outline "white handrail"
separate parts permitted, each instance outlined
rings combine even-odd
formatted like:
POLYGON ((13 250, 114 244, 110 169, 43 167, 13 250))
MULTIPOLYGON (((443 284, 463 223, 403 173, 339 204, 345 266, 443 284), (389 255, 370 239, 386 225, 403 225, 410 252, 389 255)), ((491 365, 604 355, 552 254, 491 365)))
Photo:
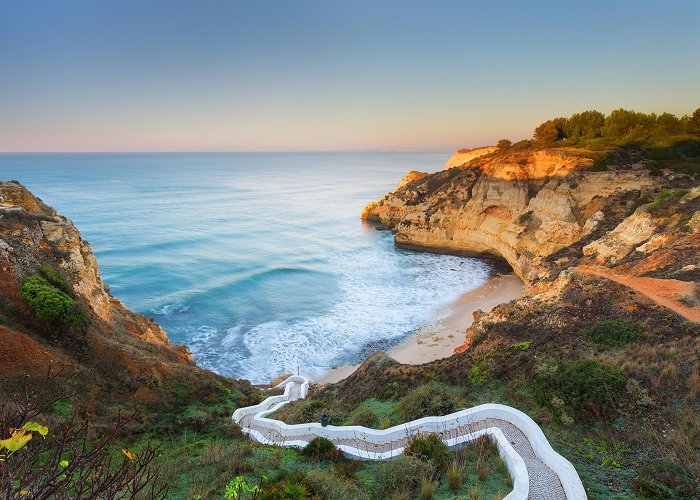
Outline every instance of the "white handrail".
POLYGON ((557 474, 567 498, 578 500, 587 498, 583 485, 572 464, 553 449, 540 428, 530 417, 521 411, 505 405, 488 403, 443 416, 426 417, 382 430, 372 429, 361 426, 323 426, 319 423, 289 424, 265 417, 290 401, 307 396, 309 380, 302 376, 291 376, 275 387, 285 387, 283 395, 269 397, 259 404, 237 409, 233 415, 233 420, 240 424, 244 417, 251 416, 253 422, 248 426, 242 426, 242 431, 261 443, 301 448, 308 444, 308 436, 323 437, 335 442, 341 440, 356 440, 363 443, 363 449, 345 444, 336 445, 348 457, 364 460, 381 460, 393 458, 404 452, 403 442, 409 437, 418 434, 434 433, 440 435, 449 447, 455 447, 486 434, 495 442, 513 480, 513 491, 505 498, 509 500, 526 499, 529 493, 529 478, 525 462, 497 426, 490 426, 484 429, 474 430, 475 425, 480 421, 494 419, 506 421, 519 429, 528 440, 536 456, 557 474), (291 397, 295 385, 299 385, 299 397, 291 397), (379 451, 387 445, 395 445, 387 451, 379 451))

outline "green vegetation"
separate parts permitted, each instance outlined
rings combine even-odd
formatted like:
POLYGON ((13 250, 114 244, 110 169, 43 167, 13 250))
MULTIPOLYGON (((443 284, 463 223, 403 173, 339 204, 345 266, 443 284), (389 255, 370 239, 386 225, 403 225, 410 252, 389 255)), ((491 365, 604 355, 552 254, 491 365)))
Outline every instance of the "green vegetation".
POLYGON ((449 455, 447 447, 439 436, 435 434, 419 435, 412 438, 405 450, 406 455, 415 456, 423 460, 432 462, 439 470, 446 465, 446 461, 449 455))
POLYGON ((595 109, 574 114, 567 118, 561 117, 545 121, 535 128, 533 135, 534 141, 523 146, 518 144, 503 149, 512 152, 535 145, 547 147, 584 147, 583 152, 591 156, 594 161, 592 169, 597 171, 606 170, 611 166, 639 164, 650 170, 653 174, 659 174, 662 168, 690 175, 697 175, 700 171, 700 107, 690 116, 677 117, 669 113, 655 114, 648 114, 622 109, 613 110, 607 117, 595 109))
POLYGON ((604 320, 582 330, 582 334, 597 343, 610 347, 620 346, 637 340, 642 337, 643 333, 642 327, 632 322, 619 319, 604 320))
POLYGON ((437 482, 433 498, 438 499, 454 498, 454 493, 466 498, 471 490, 478 490, 487 498, 492 498, 499 492, 506 494, 511 488, 510 477, 495 448, 487 439, 485 447, 471 445, 454 452, 447 452, 443 462, 458 464, 460 479, 456 490, 451 490, 448 477, 434 461, 406 454, 389 461, 353 461, 338 457, 334 460, 317 460, 303 451, 272 446, 261 446, 239 435, 223 439, 212 432, 201 434, 185 433, 180 436, 158 441, 160 471, 159 482, 169 485, 171 498, 192 498, 198 494, 202 498, 220 498, 226 489, 236 487, 241 491, 244 481, 248 488, 260 486, 260 498, 308 498, 300 495, 303 490, 308 496, 334 500, 384 499, 402 493, 414 498, 420 495, 423 481, 437 482), (478 476, 481 468, 483 479, 478 476))
POLYGON ((648 498, 661 499, 688 498, 694 498, 697 491, 695 484, 695 480, 692 475, 688 470, 681 466, 665 460, 657 460, 641 468, 635 487, 639 493, 648 498))
POLYGON ((77 302, 66 293, 52 284, 43 277, 34 275, 27 278, 23 283, 19 293, 21 298, 34 312, 38 320, 71 327, 78 327, 88 322, 88 318, 77 302))
POLYGON ((660 142, 667 138, 681 134, 700 134, 700 107, 692 115, 679 118, 669 113, 664 113, 660 115, 643 113, 624 109, 616 109, 606 116, 595 110, 590 110, 574 114, 568 118, 561 117, 544 122, 535 129, 534 136, 535 141, 546 144, 564 140, 569 144, 575 144, 581 141, 588 141, 598 138, 602 138, 622 144, 635 141, 647 141, 660 142))
POLYGON ((43 277, 50 285, 66 294, 67 295, 73 297, 74 295, 74 291, 72 285, 66 280, 55 270, 47 266, 41 266, 39 269, 39 275, 43 277))
POLYGON ((399 415, 403 423, 427 416, 440 416, 455 412, 461 407, 459 393, 451 388, 436 382, 430 382, 415 389, 404 398, 401 401, 398 406, 399 415))
POLYGON ((592 359, 582 359, 569 364, 562 370, 559 380, 559 386, 563 395, 569 400, 572 407, 577 411, 583 413, 591 413, 597 415, 604 415, 613 411, 625 386, 626 376, 618 367, 592 359))
POLYGON ((339 461, 342 456, 342 454, 329 439, 322 437, 317 437, 310 441, 306 447, 301 451, 304 455, 316 461, 324 461, 326 460, 339 461))

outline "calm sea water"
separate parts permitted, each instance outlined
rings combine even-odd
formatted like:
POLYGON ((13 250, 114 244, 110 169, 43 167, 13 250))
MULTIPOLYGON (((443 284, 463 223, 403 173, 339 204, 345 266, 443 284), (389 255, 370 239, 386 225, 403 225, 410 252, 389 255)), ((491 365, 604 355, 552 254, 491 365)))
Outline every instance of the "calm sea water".
POLYGON ((128 307, 158 320, 174 342, 188 345, 200 365, 226 375, 264 382, 284 370, 316 375, 330 367, 358 360, 364 353, 395 342, 428 322, 438 308, 484 282, 490 267, 480 260, 405 251, 394 247, 391 233, 377 230, 359 220, 363 205, 390 190, 409 169, 437 171, 448 157, 448 153, 403 153, 103 154, 0 155, 0 178, 19 180, 47 203, 72 219, 97 256, 103 279, 128 307))

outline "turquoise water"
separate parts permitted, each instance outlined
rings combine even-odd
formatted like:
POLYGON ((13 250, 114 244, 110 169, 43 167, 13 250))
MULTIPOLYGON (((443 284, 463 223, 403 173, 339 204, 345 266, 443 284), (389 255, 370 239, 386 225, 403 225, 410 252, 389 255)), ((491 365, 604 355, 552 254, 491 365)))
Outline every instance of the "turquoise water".
POLYGON ((209 154, 88 154, 0 155, 0 178, 19 180, 43 200, 73 221, 95 252, 104 281, 129 308, 154 318, 164 327, 172 341, 188 345, 200 365, 223 374, 263 382, 284 371, 297 371, 314 376, 338 364, 353 362, 374 349, 385 348, 431 320, 438 308, 486 281, 490 267, 480 260, 407 251, 395 248, 390 232, 378 231, 360 220, 363 205, 395 187, 399 179, 411 169, 434 171, 441 168, 448 153, 407 152, 403 153, 246 153, 209 154))

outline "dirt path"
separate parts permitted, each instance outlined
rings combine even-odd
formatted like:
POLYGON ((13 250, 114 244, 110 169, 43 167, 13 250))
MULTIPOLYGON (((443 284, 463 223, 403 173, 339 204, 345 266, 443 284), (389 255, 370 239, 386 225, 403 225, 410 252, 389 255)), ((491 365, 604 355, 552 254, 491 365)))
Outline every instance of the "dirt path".
POLYGON ((633 289, 644 295, 659 305, 670 309, 689 320, 700 323, 700 307, 691 307, 680 301, 680 297, 695 295, 695 283, 671 279, 663 279, 616 274, 613 270, 604 267, 588 266, 579 266, 574 269, 580 272, 607 278, 633 289))

